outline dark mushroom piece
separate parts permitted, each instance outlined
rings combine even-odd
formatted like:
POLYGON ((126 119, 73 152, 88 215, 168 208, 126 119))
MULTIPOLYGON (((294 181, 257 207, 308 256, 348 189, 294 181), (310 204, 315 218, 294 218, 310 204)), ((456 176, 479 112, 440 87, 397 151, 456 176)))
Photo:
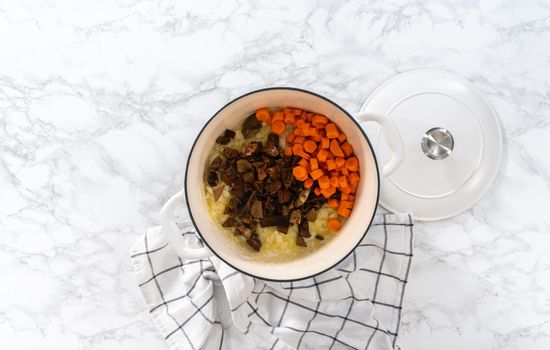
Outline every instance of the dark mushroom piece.
POLYGON ((260 153, 262 149, 262 143, 258 142, 251 142, 243 149, 242 154, 243 156, 248 158, 256 155, 260 153))
POLYGON ((261 248, 262 244, 257 233, 253 232, 247 240, 247 242, 254 250, 259 251, 261 248))
POLYGON ((292 196, 292 192, 290 190, 286 189, 282 191, 280 191, 277 193, 278 197, 278 203, 281 204, 287 203, 291 200, 292 196))
POLYGON ((299 227, 298 235, 302 237, 307 238, 311 237, 311 235, 309 231, 309 223, 307 220, 303 220, 299 227))
POLYGON ((244 159, 240 159, 236 161, 237 172, 238 171, 239 173, 243 173, 248 171, 252 169, 253 167, 251 163, 248 160, 244 159))
POLYGON ((277 226, 277 231, 283 233, 283 234, 287 234, 288 232, 289 226, 277 226))
POLYGON ((213 196, 215 201, 216 201, 220 198, 223 193, 225 187, 223 184, 217 187, 213 190, 213 196))
POLYGON ((248 239, 250 238, 253 232, 253 230, 243 225, 240 225, 239 227, 238 225, 235 231, 236 234, 240 234, 244 236, 248 239))
POLYGON ((250 213, 252 217, 259 219, 263 218, 263 214, 262 203, 260 200, 254 200, 250 207, 250 213))
POLYGON ((266 172, 269 177, 273 179, 279 179, 280 175, 280 170, 278 166, 271 166, 266 169, 266 172))
POLYGON ((307 220, 312 222, 316 220, 317 216, 317 210, 313 208, 309 210, 305 216, 305 217, 307 220))
POLYGON ((294 203, 295 207, 299 207, 303 205, 306 202, 311 190, 310 188, 306 188, 308 189, 303 189, 298 196, 294 203))
POLYGON ((304 239, 299 235, 297 235, 296 238, 296 245, 299 246, 303 247, 307 247, 307 245, 304 239))
POLYGON ((262 124, 258 119, 257 121, 255 114, 251 114, 250 116, 246 118, 242 125, 241 131, 244 137, 248 138, 259 129, 261 128, 262 124))
POLYGON ((241 210, 240 213, 241 216, 246 213, 249 212, 250 208, 250 207, 255 200, 256 196, 256 191, 253 191, 249 196, 247 200, 241 210))
POLYGON ((264 183, 261 181, 254 181, 253 186, 254 184, 254 188, 259 192, 262 193, 264 190, 264 183))
POLYGON ((300 224, 302 217, 302 215, 300 211, 298 210, 292 210, 290 214, 289 224, 300 224))
POLYGON ((322 240, 320 241, 324 240, 324 237, 320 235, 317 235, 314 237, 318 240, 322 240))
POLYGON ((260 220, 260 224, 262 227, 277 226, 288 226, 289 224, 289 218, 288 216, 278 215, 271 215, 269 216, 265 216, 260 220))
POLYGON ((239 152, 236 150, 232 148, 227 147, 222 150, 222 155, 228 159, 233 159, 238 157, 239 156, 239 152))
POLYGON ((240 224, 239 223, 234 217, 230 217, 226 219, 226 220, 222 225, 222 227, 236 227, 240 224))
POLYGON ((253 171, 249 171, 245 173, 244 172, 242 179, 243 177, 244 182, 249 184, 253 184, 255 182, 256 178, 256 177, 253 171))
POLYGON ((223 134, 216 139, 216 143, 223 145, 225 145, 229 143, 231 139, 233 139, 234 138, 236 134, 234 131, 227 129, 226 129, 223 134))
POLYGON ((210 164, 210 170, 214 170, 213 171, 220 169, 221 165, 222 167, 223 159, 220 157, 218 156, 214 158, 210 164))
POLYGON ((214 171, 210 171, 208 174, 207 178, 207 182, 209 186, 213 187, 217 185, 218 183, 218 174, 214 171))
POLYGON ((266 167, 267 165, 264 164, 264 165, 258 168, 257 169, 257 177, 259 181, 263 181, 267 176, 266 167))
POLYGON ((265 186, 266 191, 268 191, 268 193, 272 195, 276 193, 281 189, 282 185, 281 181, 277 180, 275 180, 267 183, 265 186))

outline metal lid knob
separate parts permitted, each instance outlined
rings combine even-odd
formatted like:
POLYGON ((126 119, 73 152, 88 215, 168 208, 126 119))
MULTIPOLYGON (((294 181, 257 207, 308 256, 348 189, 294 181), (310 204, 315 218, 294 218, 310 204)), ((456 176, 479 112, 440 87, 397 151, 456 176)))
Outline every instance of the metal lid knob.
POLYGON ((447 158, 452 153, 454 146, 454 140, 452 134, 446 129, 441 127, 437 127, 429 130, 422 136, 421 146, 423 151, 425 155, 431 159, 436 160, 441 160, 447 158))

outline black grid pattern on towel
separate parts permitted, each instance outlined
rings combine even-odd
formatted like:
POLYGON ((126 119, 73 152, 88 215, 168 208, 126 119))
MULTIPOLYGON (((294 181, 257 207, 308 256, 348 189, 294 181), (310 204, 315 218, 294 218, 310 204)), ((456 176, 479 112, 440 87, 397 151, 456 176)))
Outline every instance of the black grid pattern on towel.
MULTIPOLYGON (((387 215, 378 215, 372 227, 382 226, 383 232, 383 241, 372 242, 365 239, 347 259, 335 268, 339 275, 324 279, 324 274, 303 281, 280 283, 280 289, 289 292, 285 294, 268 287, 268 283, 257 279, 251 297, 230 312, 244 311, 249 319, 245 333, 264 330, 274 335, 270 348, 279 349, 281 339, 287 345, 297 349, 310 348, 312 344, 319 348, 331 349, 335 348, 368 349, 376 342, 376 337, 388 337, 395 349, 399 328, 404 294, 410 271, 413 246, 413 222, 410 214, 402 223, 387 222, 387 215), (337 310, 324 300, 335 286, 341 288, 343 280, 349 288, 350 296, 341 301, 337 310), (389 237, 389 231, 400 228, 407 236, 399 238, 407 243, 401 246, 402 250, 396 250, 389 237), (386 262, 390 255, 401 256, 401 265, 396 275, 387 270, 386 262), (293 294, 301 290, 312 290, 319 300, 311 301, 293 298, 293 294), (350 343, 345 333, 361 332, 368 335, 361 343, 350 343), (357 281, 371 280, 371 291, 357 290, 357 281), (395 291, 393 300, 388 300, 384 297, 388 284, 395 291), (358 260, 358 256, 362 259, 366 253, 372 260, 368 267, 358 260), (372 308, 374 318, 365 318, 360 312, 372 308), (293 321, 297 316, 302 320, 298 325, 293 321), (383 320, 375 316, 388 315, 383 320), (288 337, 289 331, 297 335, 288 337), (278 310, 275 314, 267 310, 278 310)), ((218 319, 207 316, 202 310, 213 303, 213 295, 199 302, 195 298, 213 279, 228 283, 239 273, 235 270, 221 277, 209 259, 183 261, 174 255, 174 262, 167 262, 164 254, 162 263, 155 263, 155 256, 169 248, 165 243, 151 250, 146 233, 140 250, 132 252, 131 259, 148 262, 140 269, 148 270, 139 282, 140 288, 149 288, 149 292, 156 289, 158 295, 152 299, 144 294, 151 314, 162 312, 172 321, 171 329, 166 323, 159 327, 167 340, 179 334, 186 344, 180 344, 183 348, 197 349, 190 335, 192 323, 201 323, 219 327, 217 348, 223 349, 225 332, 218 319), (176 316, 170 305, 187 300, 192 306, 189 313, 176 316), (173 283, 168 283, 176 272, 184 282, 181 287, 175 288, 173 283), (164 284, 169 291, 163 290, 164 284), (184 278, 193 275, 192 279, 184 278)))

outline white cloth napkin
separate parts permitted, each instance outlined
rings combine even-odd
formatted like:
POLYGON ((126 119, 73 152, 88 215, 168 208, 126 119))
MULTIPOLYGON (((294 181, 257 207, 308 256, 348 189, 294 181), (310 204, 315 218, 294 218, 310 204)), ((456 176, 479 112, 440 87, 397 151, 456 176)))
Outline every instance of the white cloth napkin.
MULTIPOLYGON (((170 248, 158 227, 149 229, 132 248, 131 257, 141 292, 154 322, 172 349, 386 349, 395 349, 405 288, 409 273, 412 255, 413 221, 410 214, 376 215, 366 236, 357 248, 341 263, 330 271, 302 281, 278 283, 255 279, 238 272, 216 257, 199 260, 182 260, 170 248)), ((181 230, 189 244, 202 245, 191 226, 187 225, 181 230)))

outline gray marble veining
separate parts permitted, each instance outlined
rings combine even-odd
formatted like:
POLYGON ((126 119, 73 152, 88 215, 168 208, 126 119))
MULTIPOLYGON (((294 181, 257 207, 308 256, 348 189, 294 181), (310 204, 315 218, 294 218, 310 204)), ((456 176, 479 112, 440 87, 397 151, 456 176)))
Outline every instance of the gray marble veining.
POLYGON ((201 125, 230 98, 259 87, 285 85, 307 88, 330 97, 350 111, 358 110, 368 93, 389 77, 412 68, 444 68, 470 79, 491 101, 501 117, 505 139, 504 161, 495 185, 479 204, 460 216, 444 221, 417 225, 415 257, 403 315, 400 342, 404 349, 549 349, 550 345, 550 109, 550 3, 544 0, 418 1, 227 1, 178 2, 174 1, 33 1, 0 1, 0 342, 2 349, 165 349, 164 341, 152 327, 137 290, 128 257, 129 246, 146 228, 157 224, 157 214, 162 203, 182 186, 184 160, 201 125))

